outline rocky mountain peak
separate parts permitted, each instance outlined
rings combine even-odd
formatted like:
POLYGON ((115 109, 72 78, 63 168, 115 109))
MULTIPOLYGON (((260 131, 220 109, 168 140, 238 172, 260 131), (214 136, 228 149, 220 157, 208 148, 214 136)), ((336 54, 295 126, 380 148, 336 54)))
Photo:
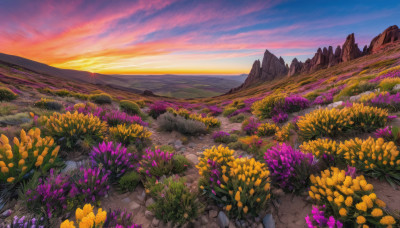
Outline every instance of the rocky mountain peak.
POLYGON ((382 33, 377 36, 372 40, 368 49, 368 53, 370 54, 375 53, 384 48, 387 46, 400 41, 400 30, 397 25, 393 25, 384 30, 382 33))

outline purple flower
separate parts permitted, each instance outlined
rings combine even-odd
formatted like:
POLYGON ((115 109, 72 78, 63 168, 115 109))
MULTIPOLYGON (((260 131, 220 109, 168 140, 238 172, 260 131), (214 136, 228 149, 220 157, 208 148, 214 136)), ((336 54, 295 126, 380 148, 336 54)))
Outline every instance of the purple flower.
POLYGON ((154 176, 158 178, 164 175, 166 175, 172 172, 173 166, 173 153, 165 152, 158 149, 157 149, 153 151, 150 149, 146 149, 145 153, 142 157, 141 165, 140 169, 146 174, 149 176, 154 176))
POLYGON ((250 117, 249 119, 245 120, 242 124, 242 129, 247 133, 245 134, 251 135, 255 133, 260 124, 254 117, 250 117))
POLYGON ((94 203, 102 197, 103 197, 107 194, 110 187, 108 183, 109 179, 110 172, 102 168, 95 167, 93 168, 81 168, 80 172, 76 174, 73 178, 75 183, 76 188, 76 192, 79 197, 83 198, 84 201, 88 203, 94 203))

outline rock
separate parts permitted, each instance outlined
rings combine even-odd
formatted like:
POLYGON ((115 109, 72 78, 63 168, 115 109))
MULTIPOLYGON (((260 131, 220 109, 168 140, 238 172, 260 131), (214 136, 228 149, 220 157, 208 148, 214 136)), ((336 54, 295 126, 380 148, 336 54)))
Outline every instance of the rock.
POLYGON ((221 228, 225 228, 229 226, 229 220, 228 218, 223 211, 220 211, 218 215, 217 222, 220 227, 221 228))
POLYGON ((149 90, 144 90, 143 93, 143 95, 148 96, 155 96, 153 92, 149 90))
POLYGON ((377 36, 372 40, 368 49, 368 53, 370 54, 378 52, 378 51, 387 46, 396 42, 400 42, 400 30, 397 25, 393 25, 384 30, 382 33, 377 36))
POLYGON ((284 193, 282 189, 273 189, 272 191, 272 195, 280 197, 284 195, 284 193))
POLYGON ((259 224, 258 224, 257 228, 264 228, 264 227, 261 223, 259 224))
POLYGON ((137 195, 137 200, 138 198, 139 203, 143 204, 145 202, 146 194, 144 190, 143 189, 142 193, 137 195))
POLYGON ((129 197, 125 197, 125 198, 120 201, 127 204, 131 202, 131 199, 129 197))
POLYGON ((133 200, 130 204, 130 209, 135 213, 139 211, 141 206, 141 205, 134 201, 133 200))
POLYGON ((60 172, 63 173, 68 173, 77 169, 78 167, 78 166, 77 162, 73 161, 66 161, 65 163, 66 167, 60 172))
POLYGON ((393 88, 394 91, 396 91, 400 90, 400 84, 396 84, 393 88))
POLYGON ((150 198, 146 200, 145 206, 148 207, 156 202, 152 199, 154 198, 150 198))
POLYGON ((145 217, 150 220, 154 218, 154 213, 150 211, 146 210, 145 213, 145 217))
POLYGON ((182 141, 178 139, 178 140, 175 141, 174 146, 177 150, 178 149, 182 147, 183 146, 182 141))
POLYGON ((194 148, 196 145, 196 144, 191 142, 191 143, 188 144, 189 149, 190 148, 194 148))
POLYGON ((342 101, 339 101, 332 103, 328 105, 327 104, 327 108, 335 108, 341 105, 342 105, 343 102, 342 101))
POLYGON ((186 159, 188 159, 189 161, 190 162, 195 165, 197 165, 199 162, 198 157, 196 155, 192 154, 189 154, 185 155, 186 159))
POLYGON ((275 228, 275 222, 273 218, 272 214, 268 214, 263 218, 263 222, 264 228, 275 228))
POLYGON ((218 213, 218 211, 216 210, 210 210, 209 213, 209 218, 212 218, 210 219, 217 217, 218 213))
POLYGON ((204 215, 200 217, 202 218, 199 220, 201 220, 201 224, 204 225, 208 224, 209 220, 208 220, 207 216, 204 215))
POLYGON ((297 74, 300 73, 303 65, 304 64, 300 62, 296 59, 298 58, 294 58, 292 61, 292 62, 289 69, 288 75, 289 77, 297 74))
POLYGON ((156 218, 153 218, 152 222, 152 226, 157 227, 159 226, 160 222, 161 221, 156 218))
POLYGON ((362 96, 372 94, 370 93, 374 93, 371 91, 368 91, 364 92, 360 94, 353 96, 352 95, 349 99, 350 102, 355 102, 359 100, 362 96))
POLYGON ((348 35, 344 44, 343 45, 341 55, 341 60, 342 62, 346 62, 357 58, 361 56, 361 52, 358 47, 356 43, 355 45, 355 40, 354 33, 348 35))
POLYGON ((10 209, 6 210, 0 215, 0 217, 5 219, 5 218, 9 217, 12 213, 12 210, 10 209))

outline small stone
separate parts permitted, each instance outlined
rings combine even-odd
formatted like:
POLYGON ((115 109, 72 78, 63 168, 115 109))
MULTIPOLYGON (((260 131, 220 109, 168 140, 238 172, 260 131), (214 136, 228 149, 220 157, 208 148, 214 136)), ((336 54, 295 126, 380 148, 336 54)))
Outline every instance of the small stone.
POLYGON ((145 217, 148 219, 153 219, 154 217, 154 213, 150 211, 146 210, 145 213, 145 217))
POLYGON ((218 213, 218 211, 214 210, 210 210, 209 212, 209 216, 210 218, 214 218, 217 217, 218 213))
POLYGON ((263 218, 263 222, 264 228, 275 228, 275 222, 273 218, 272 214, 268 214, 263 218))
POLYGON ((12 214, 12 210, 10 209, 9 209, 5 211, 1 214, 0 218, 1 217, 2 218, 6 218, 10 216, 12 214))
POLYGON ((209 220, 208 220, 207 216, 203 215, 202 217, 201 215, 201 224, 204 225, 208 224, 209 220))
POLYGON ((65 163, 66 167, 60 172, 63 173, 68 173, 77 169, 78 168, 78 164, 74 161, 66 161, 65 163))
POLYGON ((223 211, 220 211, 218 215, 217 222, 220 227, 221 228, 225 228, 229 226, 229 220, 228 218, 223 211))
POLYGON ((131 201, 132 200, 128 197, 125 198, 121 200, 123 203, 130 203, 131 201))
POLYGON ((150 198, 146 200, 145 206, 148 207, 156 202, 152 199, 154 198, 150 198))
POLYGON ((130 209, 135 213, 137 213, 140 209, 141 205, 134 201, 132 201, 130 205, 130 209))
POLYGON ((158 227, 160 223, 160 220, 156 219, 158 218, 154 218, 153 217, 152 224, 154 227, 158 227))
POLYGON ((184 148, 183 146, 182 149, 181 147, 179 151, 181 152, 185 152, 186 150, 185 146, 184 148))
POLYGON ((142 193, 137 195, 137 199, 140 201, 138 202, 142 204, 143 203, 144 203, 146 196, 146 194, 144 190, 143 189, 142 193))
POLYGON ((198 157, 196 155, 192 154, 187 154, 185 157, 192 163, 195 165, 197 165, 199 162, 198 157))
POLYGON ((257 228, 264 228, 262 224, 260 224, 262 223, 258 224, 257 228))
POLYGON ((272 191, 272 195, 280 197, 284 195, 284 193, 282 189, 273 189, 272 191))
POLYGON ((182 145, 182 141, 178 139, 178 140, 175 141, 174 145, 176 149, 177 149, 181 148, 183 144, 182 145))
POLYGON ((197 145, 194 143, 189 143, 188 146, 189 148, 193 148, 197 145))
POLYGON ((396 91, 400 90, 400 84, 396 84, 393 88, 394 91, 396 91))

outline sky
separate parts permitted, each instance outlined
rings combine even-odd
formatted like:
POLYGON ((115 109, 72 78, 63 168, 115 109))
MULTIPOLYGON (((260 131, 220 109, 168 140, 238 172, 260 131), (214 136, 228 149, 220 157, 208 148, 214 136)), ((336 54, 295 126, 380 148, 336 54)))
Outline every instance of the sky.
POLYGON ((356 42, 362 47, 370 42, 372 38, 391 25, 400 25, 400 1, 396 0, 381 1, 373 0, 330 1, 320 0, 315 1, 247 0, 88 0, 0 0, 0 52, 19 56, 61 68, 87 71, 108 74, 247 74, 255 60, 261 59, 266 48, 289 64, 294 57, 303 60, 312 57, 318 47, 343 45, 347 34, 355 33, 356 42))

